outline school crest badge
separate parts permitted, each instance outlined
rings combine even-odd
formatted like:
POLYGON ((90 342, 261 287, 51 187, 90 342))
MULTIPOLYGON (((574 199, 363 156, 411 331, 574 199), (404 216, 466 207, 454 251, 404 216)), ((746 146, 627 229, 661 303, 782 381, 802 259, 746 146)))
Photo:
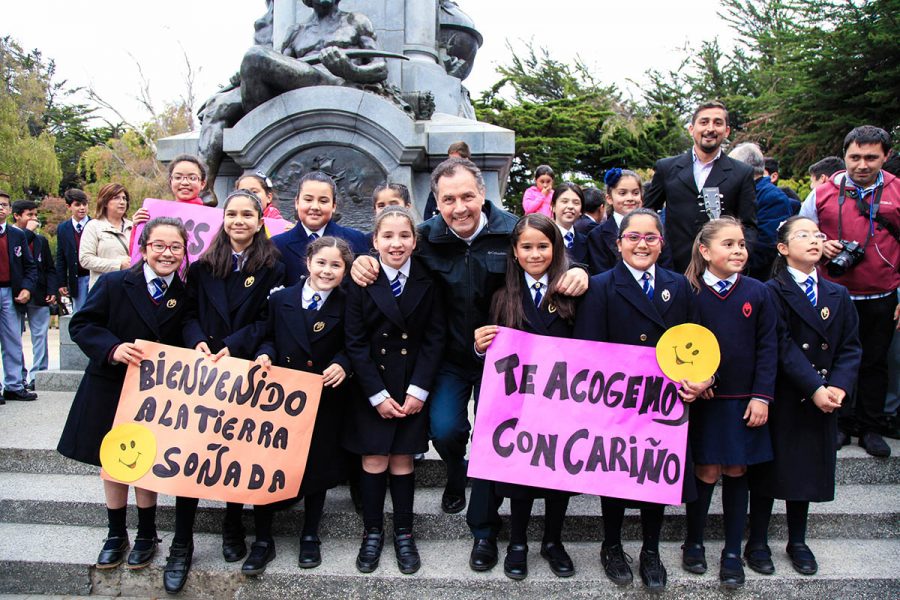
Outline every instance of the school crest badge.
POLYGON ((315 333, 319 333, 324 330, 325 326, 325 322, 321 321, 317 322, 313 325, 313 330, 315 333))
POLYGON ((177 300, 175 299, 171 299, 166 303, 167 308, 171 309, 175 307, 177 304, 177 300))
POLYGON ((22 247, 20 246, 16 246, 14 249, 14 253, 16 257, 21 257, 22 255, 22 247))
POLYGON ((745 302, 742 308, 742 312, 745 317, 748 318, 751 316, 753 310, 752 306, 749 302, 745 302))
POLYGON ((255 281, 255 277, 253 276, 248 276, 244 283, 244 287, 247 288, 251 287, 253 285, 255 281))
POLYGON ((557 307, 555 305, 551 304, 548 307, 548 312, 552 314, 556 312, 557 311, 557 307))
POLYGON ((820 312, 821 317, 823 320, 827 320, 829 318, 830 314, 830 309, 827 307, 823 307, 820 312))
POLYGON ((669 290, 668 289, 664 289, 661 294, 661 297, 664 302, 668 302, 671 298, 671 294, 669 290))

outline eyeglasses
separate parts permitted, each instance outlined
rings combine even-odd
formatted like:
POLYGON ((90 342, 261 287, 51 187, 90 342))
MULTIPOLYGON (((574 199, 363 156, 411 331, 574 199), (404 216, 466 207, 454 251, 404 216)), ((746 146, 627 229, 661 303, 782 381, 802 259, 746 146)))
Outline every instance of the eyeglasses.
POLYGON ((184 254, 185 248, 184 244, 178 243, 166 244, 160 241, 154 241, 145 245, 157 254, 161 254, 168 250, 174 255, 184 254))
POLYGON ((639 234, 635 232, 630 232, 621 235, 620 240, 636 245, 640 243, 642 240, 649 246, 658 246, 663 240, 662 236, 655 234, 639 234))
POLYGON ((811 237, 823 242, 827 240, 827 235, 821 231, 813 233, 806 231, 797 231, 788 239, 793 240, 798 240, 807 241, 811 237))
POLYGON ((189 181, 191 183, 197 183, 201 181, 201 177, 195 174, 185 175, 179 174, 175 174, 171 176, 172 181, 179 183, 185 180, 189 181))

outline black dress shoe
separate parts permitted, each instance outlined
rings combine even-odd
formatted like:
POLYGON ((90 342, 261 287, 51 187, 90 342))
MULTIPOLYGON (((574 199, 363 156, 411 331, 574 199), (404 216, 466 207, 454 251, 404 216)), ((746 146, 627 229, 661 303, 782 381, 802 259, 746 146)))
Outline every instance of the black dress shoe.
POLYGON ((885 458, 891 456, 891 449, 881 436, 873 432, 865 432, 859 440, 859 445, 870 455, 876 457, 885 458))
POLYGON ((223 530, 222 545, 222 553, 226 562, 236 562, 244 558, 247 553, 247 548, 245 540, 245 532, 243 528, 238 529, 223 530))
POLYGON ((276 558, 276 551, 274 541, 257 541, 251 544, 250 552, 241 569, 242 574, 252 576, 259 575, 265 572, 267 564, 276 558))
POLYGON ((540 555, 548 561, 551 571, 558 577, 569 577, 575 574, 574 564, 561 542, 548 542, 542 543, 540 555))
POLYGON ((35 392, 35 382, 33 381, 24 385, 25 390, 31 392, 35 392))
POLYGON ((527 544, 509 544, 507 548, 507 553, 504 562, 504 573, 508 578, 516 580, 522 580, 526 578, 528 574, 527 560, 528 548, 527 544))
POLYGON ((301 537, 300 544, 300 551, 298 564, 299 568, 312 569, 322 564, 320 547, 321 543, 319 537, 315 535, 307 535, 301 537))
POLYGON ((738 589, 744 585, 745 581, 745 576, 743 566, 743 562, 739 554, 733 553, 727 553, 723 551, 721 557, 719 578, 721 584, 725 589, 734 590, 738 589))
POLYGON ((707 571, 708 567, 705 555, 705 548, 703 544, 687 542, 681 546, 682 550, 682 565, 685 570, 691 573, 698 574, 703 574, 707 571))
POLYGON ((633 580, 633 574, 629 564, 633 559, 625 553, 621 543, 607 547, 601 547, 601 563, 608 578, 617 585, 621 586, 630 585, 633 580))
POLYGON ((396 558, 399 570, 404 574, 411 574, 417 572, 421 565, 420 557, 412 532, 408 530, 399 530, 394 533, 394 546, 396 558))
POLYGON ((785 549, 790 558, 794 569, 799 573, 805 575, 814 575, 818 569, 816 558, 808 546, 804 543, 789 543, 785 549))
POLYGON ((851 443, 851 436, 847 433, 843 431, 839 430, 836 436, 836 444, 837 450, 851 443))
POLYGON ((120 565, 124 560, 129 547, 129 541, 127 537, 112 537, 106 539, 103 547, 98 557, 96 565, 97 569, 111 569, 120 565))
POLYGON ((462 494, 445 489, 442 496, 441 506, 443 511, 447 514, 455 514, 461 512, 466 506, 466 500, 464 490, 462 494))
POLYGON ((3 390, 3 397, 5 400, 16 401, 33 401, 37 399, 37 394, 24 389, 20 390, 3 390))
POLYGON ((649 592, 661 592, 665 589, 667 582, 667 572, 662 562, 658 551, 651 551, 642 549, 640 555, 639 572, 643 583, 649 592))
POLYGON ((383 531, 376 529, 372 529, 367 532, 362 541, 356 562, 357 569, 363 573, 371 573, 377 568, 379 563, 384 541, 384 535, 383 531))
POLYGON ((748 566, 754 571, 760 574, 767 575, 771 575, 775 573, 775 567, 771 555, 771 550, 767 544, 757 543, 753 544, 749 543, 745 546, 744 553, 744 557, 748 566))
POLYGON ((496 540, 488 538, 476 538, 474 542, 470 557, 469 566, 474 571, 481 572, 490 570, 498 563, 498 550, 496 540))
POLYGON ((183 589, 192 563, 193 543, 184 544, 177 542, 173 542, 169 550, 169 554, 163 574, 163 581, 165 591, 170 594, 177 594, 183 589))
POLYGON ((132 570, 142 569, 150 564, 156 552, 160 539, 155 538, 136 538, 134 546, 128 556, 126 564, 126 568, 132 570))

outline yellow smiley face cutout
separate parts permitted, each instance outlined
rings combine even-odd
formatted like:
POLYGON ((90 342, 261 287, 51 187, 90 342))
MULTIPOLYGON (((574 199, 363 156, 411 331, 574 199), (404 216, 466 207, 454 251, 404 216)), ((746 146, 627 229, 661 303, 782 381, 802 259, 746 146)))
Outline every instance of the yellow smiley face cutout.
POLYGON ((718 341, 710 330, 700 325, 687 323, 670 328, 662 336, 656 346, 656 355, 658 364, 665 375, 675 381, 687 380, 693 382, 702 382, 710 378, 717 370, 721 359, 718 341))
POLYGON ((157 443, 154 435, 147 427, 134 423, 127 423, 115 427, 108 432, 101 443, 100 452, 100 459, 103 469, 113 478, 119 481, 129 483, 139 479, 149 471, 155 461, 157 450, 157 443))

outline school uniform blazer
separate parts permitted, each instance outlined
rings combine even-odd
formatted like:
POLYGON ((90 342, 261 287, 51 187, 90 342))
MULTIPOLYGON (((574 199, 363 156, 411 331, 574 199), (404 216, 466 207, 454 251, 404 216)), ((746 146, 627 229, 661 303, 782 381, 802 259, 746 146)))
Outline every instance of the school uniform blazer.
MULTIPOLYGON (((659 160, 642 206, 658 211, 666 209, 665 225, 667 241, 672 248, 675 271, 684 272, 689 264, 693 242, 698 230, 710 219, 706 214, 701 194, 694 181, 692 151, 659 160)), ((723 154, 715 161, 703 187, 718 187, 722 196, 722 214, 738 218, 744 226, 746 239, 751 250, 757 236, 756 197, 752 168, 723 154)))
POLYGON ((38 269, 27 242, 26 234, 21 230, 7 223, 5 229, 7 240, 10 277, 10 285, 14 297, 18 295, 22 289, 27 289, 34 298, 35 291, 38 280, 38 269))
MULTIPOLYGON (((617 243, 619 232, 619 226, 615 223, 615 218, 611 216, 588 233, 588 262, 590 275, 595 275, 610 270, 620 259, 617 243)), ((663 246, 656 265, 668 270, 673 270, 673 262, 671 246, 664 239, 663 246)))
POLYGON ((611 270, 591 277, 588 290, 581 302, 576 319, 573 337, 588 340, 646 346, 655 346, 659 339, 666 330, 676 325, 689 322, 698 322, 698 315, 692 291, 685 277, 662 268, 657 263, 653 299, 649 299, 623 262, 619 261, 611 270))
POLYGON ((79 264, 77 243, 75 237, 75 229, 70 217, 57 226, 57 239, 56 270, 60 287, 67 287, 71 297, 77 297, 78 289, 77 283, 79 264))
POLYGON ((385 389, 395 401, 402 405, 409 385, 414 385, 428 391, 433 391, 434 380, 441 363, 446 328, 438 289, 425 266, 414 258, 399 302, 393 295, 388 279, 382 269, 373 285, 363 288, 353 283, 348 288, 346 320, 346 350, 351 360, 360 385, 367 399, 385 389))
POLYGON ((587 266, 589 261, 588 239, 586 235, 577 231, 574 232, 573 249, 566 249, 567 255, 571 263, 587 266))
POLYGON ((102 439, 112 426, 127 368, 125 364, 113 364, 109 361, 116 345, 140 339, 182 346, 182 319, 186 305, 184 286, 176 274, 159 305, 154 304, 149 294, 143 272, 129 269, 102 275, 91 291, 83 308, 72 316, 69 329, 71 337, 90 360, 76 394, 58 446, 58 451, 68 457, 99 466, 99 447, 102 439))
POLYGON ((574 225, 575 230, 586 235, 601 224, 595 221, 591 218, 585 215, 581 215, 576 221, 574 225))
POLYGON ((22 230, 25 234, 27 243, 34 248, 32 253, 37 267, 37 279, 30 303, 37 306, 49 306, 45 299, 49 295, 58 295, 58 283, 53 256, 47 239, 43 236, 27 230, 22 230))
MULTIPOLYGON (((297 223, 291 230, 273 237, 272 241, 281 253, 281 260, 285 267, 285 285, 293 285, 308 274, 306 266, 306 252, 309 241, 305 230, 301 223, 297 223)), ((351 251, 355 254, 362 254, 368 252, 371 247, 371 238, 363 232, 347 227, 343 227, 330 220, 323 231, 322 236, 331 236, 343 239, 350 245, 351 251)))
POLYGON ((227 346, 231 355, 246 359, 252 359, 255 351, 263 341, 266 329, 267 307, 270 290, 282 284, 284 277, 284 265, 277 261, 272 267, 264 267, 252 273, 240 273, 243 284, 235 287, 235 297, 229 300, 226 280, 215 277, 206 264, 196 262, 189 267, 187 278, 187 308, 184 321, 184 342, 186 347, 193 348, 204 340, 212 352, 217 352, 227 346))

